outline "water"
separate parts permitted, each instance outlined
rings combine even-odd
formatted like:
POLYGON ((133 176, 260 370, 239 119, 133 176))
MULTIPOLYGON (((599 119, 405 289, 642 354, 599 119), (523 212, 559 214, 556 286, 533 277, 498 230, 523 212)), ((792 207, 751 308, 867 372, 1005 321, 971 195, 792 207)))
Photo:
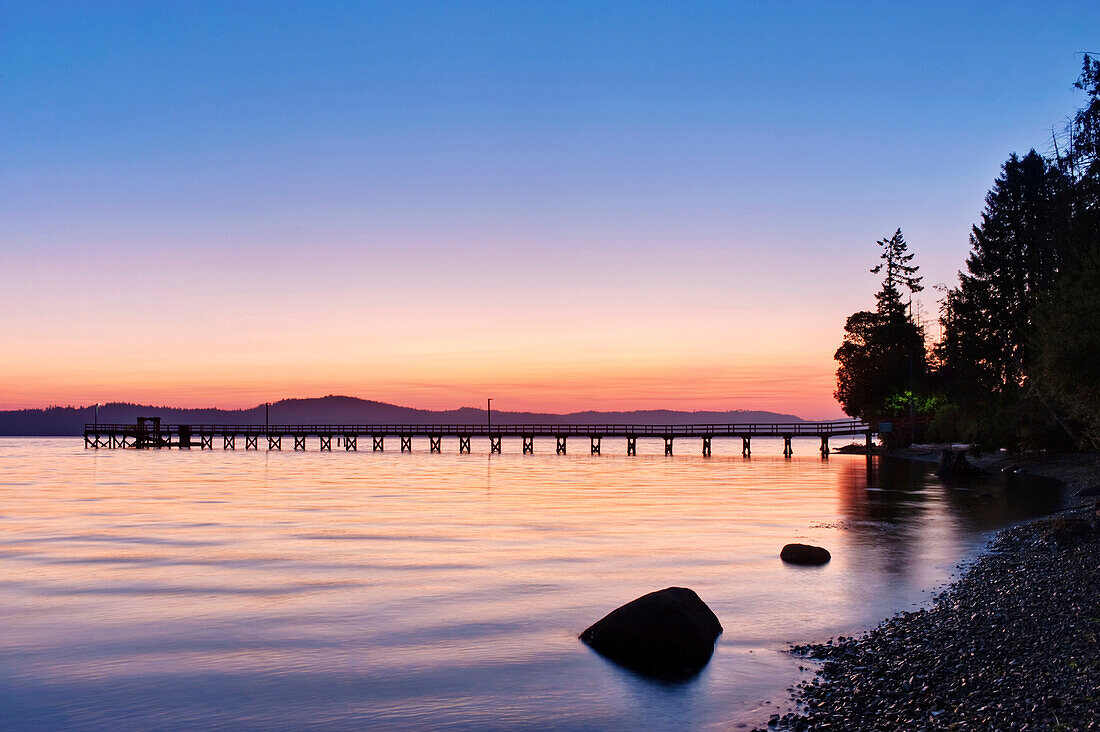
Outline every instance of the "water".
POLYGON ((714 458, 699 457, 694 441, 677 441, 677 456, 665 458, 661 441, 639 441, 639 456, 625 457, 625 443, 605 439, 602 456, 554 455, 552 439, 525 457, 507 440, 504 455, 448 453, 432 454, 417 440, 414 454, 357 452, 85 451, 79 439, 8 439, 0 443, 0 728, 426 728, 469 727, 681 729, 763 722, 798 678, 798 661, 783 652, 787 645, 856 632, 926 599, 997 527, 1051 510, 1062 502, 1058 490, 1018 485, 957 491, 940 485, 925 465, 838 455, 821 461, 813 442, 797 440, 794 459, 781 458, 781 442, 756 439, 751 460, 740 457, 740 443, 716 441, 714 458), (577 640, 579 631, 625 601, 669 585, 691 586, 713 608, 725 627, 709 667, 688 684, 655 683, 607 663, 577 640), (824 545, 834 556, 824 568, 785 567, 776 557, 782 544, 797 540, 824 545))

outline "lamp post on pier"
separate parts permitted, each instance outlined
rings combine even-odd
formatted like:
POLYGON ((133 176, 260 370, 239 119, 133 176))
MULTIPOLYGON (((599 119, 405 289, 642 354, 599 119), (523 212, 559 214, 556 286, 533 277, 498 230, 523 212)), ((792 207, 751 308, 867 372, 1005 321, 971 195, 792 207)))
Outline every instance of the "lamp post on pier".
POLYGON ((488 430, 491 434, 491 406, 492 398, 487 398, 487 424, 488 430))
POLYGON ((95 429, 98 430, 98 414, 100 403, 96 403, 95 408, 95 412, 94 421, 95 429))

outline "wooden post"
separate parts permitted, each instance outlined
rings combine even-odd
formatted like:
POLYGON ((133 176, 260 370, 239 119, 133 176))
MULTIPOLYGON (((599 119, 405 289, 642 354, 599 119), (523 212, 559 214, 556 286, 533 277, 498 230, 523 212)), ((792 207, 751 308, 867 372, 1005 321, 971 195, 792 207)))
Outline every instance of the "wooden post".
POLYGON ((331 451, 332 435, 319 435, 319 439, 320 443, 319 450, 322 451, 331 451))
POLYGON ((501 444, 502 436, 495 436, 490 435, 490 454, 494 453, 501 454, 501 444))
POLYGON ((784 443, 784 456, 789 457, 793 456, 792 436, 787 435, 783 435, 784 443))
POLYGON ((269 450, 281 450, 281 435, 274 436, 268 435, 267 437, 269 445, 269 450))
POLYGON ((595 455, 599 455, 601 452, 601 437, 597 436, 591 436, 591 454, 595 455))
POLYGON ((873 455, 873 445, 872 434, 869 430, 866 434, 866 455, 873 455))
POLYGON ((711 446, 712 436, 704 436, 702 439, 702 452, 703 456, 707 457, 711 456, 712 449, 711 446))
POLYGON ((468 436, 459 436, 459 453, 471 453, 471 445, 470 447, 471 438, 468 436))
POLYGON ((293 435, 294 443, 294 450, 297 451, 301 450, 302 451, 306 451, 306 437, 303 433, 302 435, 293 435))
POLYGON ((344 441, 345 451, 357 451, 357 435, 350 435, 344 434, 344 441))
POLYGON ((429 436, 430 452, 435 453, 441 453, 441 442, 442 438, 441 436, 435 437, 429 436))
POLYGON ((522 437, 523 443, 523 454, 533 454, 534 450, 534 446, 533 444, 534 436, 524 436, 522 437))
POLYGON ((412 452, 412 436, 401 436, 401 452, 412 452))
POLYGON ((372 435, 373 441, 373 451, 384 451, 384 435, 372 435))
POLYGON ((637 445, 637 436, 627 436, 627 455, 630 456, 636 455, 637 445))
POLYGON ((223 449, 226 450, 235 449, 235 436, 227 434, 223 436, 223 449))
POLYGON ((828 458, 830 452, 829 447, 829 440, 828 436, 823 435, 821 438, 821 444, 820 451, 823 458, 828 458))
POLYGON ((747 436, 743 436, 743 456, 751 456, 751 437, 747 436))
POLYGON ((246 451, 251 449, 252 450, 258 450, 258 436, 253 436, 245 435, 245 447, 246 451))
POLYGON ((567 436, 556 436, 556 454, 561 455, 566 454, 566 446, 567 436))
POLYGON ((664 436, 664 454, 667 456, 673 456, 673 437, 669 436, 664 436))

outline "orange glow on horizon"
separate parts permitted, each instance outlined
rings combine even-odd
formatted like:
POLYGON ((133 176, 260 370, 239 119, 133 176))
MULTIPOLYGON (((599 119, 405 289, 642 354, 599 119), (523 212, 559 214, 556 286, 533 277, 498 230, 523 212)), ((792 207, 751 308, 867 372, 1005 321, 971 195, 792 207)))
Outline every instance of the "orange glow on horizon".
POLYGON ((0 400, 0 408, 14 409, 124 402, 190 408, 250 408, 269 400, 344 395, 415 408, 441 410, 469 407, 483 408, 486 396, 494 398, 494 408, 503 411, 558 412, 663 409, 690 411, 763 410, 792 414, 809 419, 829 419, 841 414, 831 395, 834 375, 830 369, 767 367, 727 369, 715 366, 659 370, 634 369, 613 374, 580 368, 508 372, 500 369, 479 373, 465 373, 445 382, 422 372, 401 380, 391 373, 367 380, 355 380, 342 373, 332 375, 297 373, 279 377, 273 372, 254 376, 238 371, 221 374, 201 373, 116 373, 112 379, 101 374, 86 383, 63 381, 67 374, 55 374, 56 381, 41 377, 23 389, 6 389, 0 400))

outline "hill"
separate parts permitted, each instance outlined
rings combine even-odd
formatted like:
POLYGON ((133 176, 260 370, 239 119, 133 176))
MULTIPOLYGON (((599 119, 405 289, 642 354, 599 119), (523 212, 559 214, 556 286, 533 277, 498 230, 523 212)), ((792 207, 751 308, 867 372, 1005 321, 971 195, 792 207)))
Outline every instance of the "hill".
MULTIPOLYGON (((423 410, 345 396, 328 396, 319 398, 285 399, 269 405, 269 422, 275 424, 480 424, 486 421, 486 410, 468 407, 441 411, 423 410)), ((610 412, 588 411, 564 414, 498 411, 494 409, 491 417, 495 424, 539 423, 544 424, 689 424, 693 423, 802 422, 801 418, 791 415, 765 411, 702 411, 644 410, 610 412)), ((167 423, 202 424, 246 424, 261 425, 265 423, 265 405, 239 410, 215 409, 190 409, 122 403, 111 403, 99 407, 99 421, 103 423, 134 423, 138 416, 159 416, 167 423)), ((0 411, 0 436, 65 436, 82 434, 84 425, 95 420, 95 407, 50 407, 50 408, 0 411)))

